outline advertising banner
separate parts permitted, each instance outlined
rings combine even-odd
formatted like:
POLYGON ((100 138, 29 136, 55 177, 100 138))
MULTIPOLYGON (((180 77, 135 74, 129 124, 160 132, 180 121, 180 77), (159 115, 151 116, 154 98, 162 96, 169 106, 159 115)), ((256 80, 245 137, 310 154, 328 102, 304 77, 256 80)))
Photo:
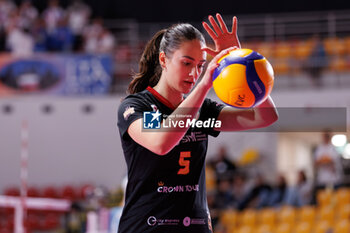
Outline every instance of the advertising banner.
POLYGON ((108 55, 66 54, 37 54, 31 57, 25 58, 17 58, 13 57, 9 54, 0 54, 0 96, 4 96, 33 93, 37 94, 66 95, 102 95, 108 93, 112 80, 113 61, 112 56, 108 55))

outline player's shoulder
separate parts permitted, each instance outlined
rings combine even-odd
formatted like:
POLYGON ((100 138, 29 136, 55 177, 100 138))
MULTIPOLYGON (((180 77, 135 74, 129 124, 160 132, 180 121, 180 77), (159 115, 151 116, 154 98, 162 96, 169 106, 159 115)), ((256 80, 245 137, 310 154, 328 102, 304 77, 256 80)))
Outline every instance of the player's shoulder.
POLYGON ((131 94, 127 96, 122 100, 120 105, 118 109, 118 112, 121 114, 125 112, 126 111, 132 111, 130 110, 137 111, 151 111, 152 109, 151 107, 152 103, 150 103, 151 99, 150 101, 149 92, 148 94, 146 90, 138 93, 132 94, 131 94))
POLYGON ((130 94, 127 96, 126 96, 124 100, 134 100, 145 99, 149 96, 149 92, 146 90, 136 93, 132 94, 130 94))
POLYGON ((149 102, 149 95, 150 95, 148 91, 146 90, 144 90, 144 91, 133 94, 131 94, 125 97, 122 101, 122 105, 127 104, 133 103, 138 104, 145 103, 149 102))

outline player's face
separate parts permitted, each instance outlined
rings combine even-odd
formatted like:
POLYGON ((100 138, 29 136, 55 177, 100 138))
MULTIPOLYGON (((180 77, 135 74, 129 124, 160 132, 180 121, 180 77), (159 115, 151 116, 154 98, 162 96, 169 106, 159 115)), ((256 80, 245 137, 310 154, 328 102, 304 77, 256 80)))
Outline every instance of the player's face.
POLYGON ((168 76, 167 82, 171 87, 178 91, 182 93, 189 93, 195 84, 203 70, 203 67, 206 61, 205 58, 207 54, 200 49, 204 46, 199 40, 194 40, 190 41, 186 41, 181 44, 180 48, 175 51, 170 58, 167 58, 166 66, 167 78, 168 76))

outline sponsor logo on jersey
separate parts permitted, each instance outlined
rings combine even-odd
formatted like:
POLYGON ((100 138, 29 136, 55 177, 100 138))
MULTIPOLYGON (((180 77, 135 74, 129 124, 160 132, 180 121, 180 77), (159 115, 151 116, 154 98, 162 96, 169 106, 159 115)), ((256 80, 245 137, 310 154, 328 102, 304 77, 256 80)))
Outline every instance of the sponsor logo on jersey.
POLYGON ((144 112, 143 119, 143 128, 146 129, 159 129, 161 126, 161 114, 158 110, 155 112, 144 112))
POLYGON ((191 142, 204 141, 208 139, 206 134, 205 134, 201 132, 191 132, 190 134, 186 134, 181 140, 181 143, 187 143, 191 142))
POLYGON ((186 228, 187 227, 191 225, 204 225, 206 224, 206 220, 205 219, 195 218, 191 219, 191 218, 187 216, 187 218, 186 216, 183 220, 183 224, 186 228))
POLYGON ((191 185, 184 185, 166 186, 163 181, 159 181, 158 184, 157 192, 160 193, 175 193, 192 192, 198 192, 199 190, 199 184, 191 185))
MULTIPOLYGON (((147 219, 147 224, 152 227, 158 225, 156 226, 167 225, 179 225, 180 223, 180 219, 171 219, 165 218, 167 219, 161 219, 157 218, 154 216, 149 216, 147 219)), ((206 225, 206 219, 196 218, 191 218, 187 216, 182 220, 182 224, 186 227, 188 227, 191 225, 206 225)))
POLYGON ((191 220, 190 217, 185 217, 183 220, 183 225, 187 227, 191 224, 191 220))
POLYGON ((180 221, 179 219, 158 219, 154 216, 150 216, 147 220, 147 224, 150 226, 161 225, 177 225, 181 222, 180 221))
POLYGON ((157 221, 156 217, 152 216, 150 216, 147 220, 147 224, 150 226, 154 226, 155 225, 157 221))
POLYGON ((124 119, 127 120, 128 118, 131 114, 135 113, 134 107, 132 107, 128 106, 128 108, 127 106, 123 114, 124 119))

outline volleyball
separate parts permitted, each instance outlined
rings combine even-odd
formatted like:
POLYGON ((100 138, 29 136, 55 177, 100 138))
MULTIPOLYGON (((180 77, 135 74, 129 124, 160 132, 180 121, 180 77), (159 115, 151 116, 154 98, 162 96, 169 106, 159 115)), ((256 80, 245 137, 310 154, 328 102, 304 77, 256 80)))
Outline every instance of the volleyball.
POLYGON ((271 65, 266 58, 257 52, 250 49, 236 49, 225 55, 218 60, 219 65, 215 70, 212 77, 213 81, 213 88, 218 98, 226 104, 238 108, 252 108, 262 103, 268 97, 272 90, 274 82, 274 73, 271 65))

